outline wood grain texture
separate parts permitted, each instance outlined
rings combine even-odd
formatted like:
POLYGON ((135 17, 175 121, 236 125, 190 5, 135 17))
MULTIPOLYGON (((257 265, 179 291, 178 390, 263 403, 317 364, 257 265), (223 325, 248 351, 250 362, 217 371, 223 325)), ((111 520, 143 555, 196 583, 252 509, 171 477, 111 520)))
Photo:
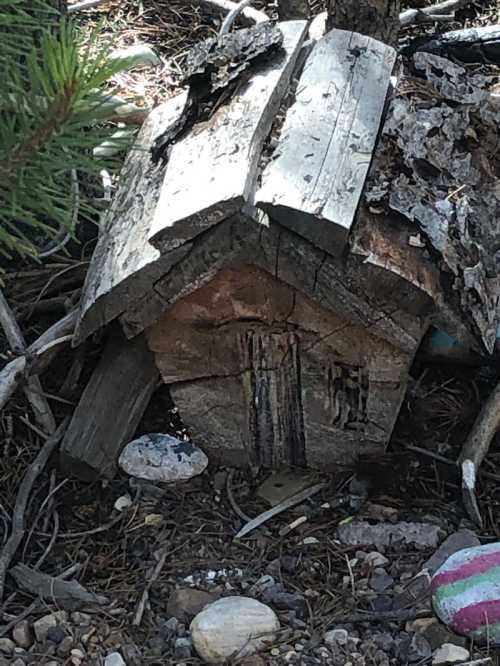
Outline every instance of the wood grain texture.
POLYGON ((193 293, 212 280, 222 269, 243 264, 257 266, 313 299, 322 307, 342 314, 348 321, 368 329, 400 349, 413 353, 422 335, 422 321, 406 310, 411 307, 404 298, 402 303, 394 302, 395 295, 382 293, 374 287, 367 291, 365 283, 355 286, 360 277, 357 267, 353 269, 338 258, 334 257, 277 223, 268 220, 266 225, 241 214, 224 221, 194 241, 190 250, 171 272, 156 282, 153 294, 138 305, 127 310, 120 318, 126 334, 132 337, 154 323, 177 302, 193 293))
POLYGON ((118 329, 111 334, 100 361, 87 385, 75 411, 62 443, 60 454, 61 466, 66 474, 88 481, 99 477, 112 478, 116 472, 118 456, 122 447, 133 434, 146 407, 158 381, 159 375, 153 357, 142 335, 131 341, 125 339, 118 329))
POLYGON ((190 433, 217 460, 234 464, 254 464, 275 467, 281 464, 323 466, 356 461, 360 454, 382 451, 390 435, 405 390, 407 373, 413 354, 400 351, 371 332, 324 308, 266 271, 247 265, 221 270, 214 279, 178 302, 147 332, 148 344, 153 351, 164 382, 170 385, 172 396, 190 433))
POLYGON ((149 237, 151 242, 163 251, 177 247, 235 213, 242 207, 254 185, 262 146, 269 132, 282 98, 287 89, 301 45, 307 31, 307 24, 304 20, 279 24, 284 36, 283 53, 271 59, 252 75, 249 81, 224 105, 219 108, 207 122, 197 124, 192 131, 173 146, 167 166, 159 203, 152 221, 149 237))
POLYGON ((149 115, 140 132, 134 147, 128 156, 120 176, 120 183, 105 221, 86 279, 80 307, 80 313, 73 344, 79 344, 89 335, 121 314, 125 308, 142 298, 152 288, 153 282, 166 273, 187 248, 164 257, 148 241, 149 226, 157 204, 165 170, 163 163, 154 164, 150 151, 155 139, 181 119, 187 100, 187 93, 181 93, 158 107, 149 115))
POLYGON ((274 158, 264 171, 261 190, 256 193, 256 203, 267 211, 270 216, 332 254, 341 253, 354 220, 378 135, 387 92, 396 55, 393 49, 368 37, 340 30, 333 30, 316 43, 306 63, 298 85, 295 102, 288 111, 274 158))

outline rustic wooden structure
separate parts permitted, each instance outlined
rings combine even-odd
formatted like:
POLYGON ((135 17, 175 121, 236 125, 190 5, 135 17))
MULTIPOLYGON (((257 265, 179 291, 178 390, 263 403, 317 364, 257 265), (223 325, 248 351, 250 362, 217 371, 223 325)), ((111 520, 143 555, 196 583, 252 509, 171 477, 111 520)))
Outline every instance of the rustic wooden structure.
POLYGON ((482 337, 472 332, 473 324, 445 294, 440 269, 423 243, 411 242, 415 234, 396 216, 375 215, 362 194, 377 143, 396 57, 392 47, 357 33, 333 30, 304 51, 308 24, 297 20, 279 25, 284 33, 284 50, 257 69, 227 102, 176 140, 166 162, 152 159, 154 141, 179 123, 187 104, 186 92, 157 108, 147 120, 123 170, 120 185, 95 252, 85 286, 75 340, 77 344, 116 319, 131 342, 119 341, 120 352, 105 356, 74 417, 61 449, 67 470, 112 475, 117 454, 141 414, 157 375, 143 341, 153 352, 157 368, 194 440, 209 452, 212 459, 238 464, 334 466, 354 462, 360 454, 381 452, 388 441, 404 395, 409 367, 431 316, 476 344, 482 337), (127 394, 117 427, 115 409, 105 404, 112 391, 127 394), (85 410, 100 403, 99 424, 90 430, 85 425, 85 410), (114 378, 124 355, 133 360, 114 378), (132 383, 133 370, 141 365, 141 378, 132 383))

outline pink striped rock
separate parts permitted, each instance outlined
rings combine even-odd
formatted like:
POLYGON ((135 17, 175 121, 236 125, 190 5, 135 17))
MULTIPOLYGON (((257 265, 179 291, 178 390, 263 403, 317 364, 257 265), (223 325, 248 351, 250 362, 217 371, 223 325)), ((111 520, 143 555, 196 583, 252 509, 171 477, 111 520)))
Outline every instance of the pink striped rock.
POLYGON ((434 609, 439 618, 456 632, 470 637, 477 641, 500 645, 500 542, 487 545, 464 549, 450 556, 434 575, 431 582, 432 600, 434 609))

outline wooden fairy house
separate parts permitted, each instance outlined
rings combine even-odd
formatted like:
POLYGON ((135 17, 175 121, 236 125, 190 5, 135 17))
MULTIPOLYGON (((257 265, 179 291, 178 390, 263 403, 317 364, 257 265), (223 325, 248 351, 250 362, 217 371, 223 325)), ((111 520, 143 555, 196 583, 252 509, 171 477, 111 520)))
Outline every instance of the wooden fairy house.
POLYGON ((307 22, 295 21, 279 24, 283 39, 281 47, 250 69, 229 96, 222 96, 203 119, 198 119, 169 143, 168 157, 158 158, 157 147, 181 125, 191 101, 186 91, 152 111, 127 159, 113 204, 93 257, 83 295, 75 344, 115 321, 124 333, 115 331, 77 409, 62 446, 62 461, 68 470, 85 478, 114 473, 118 452, 132 434, 160 377, 166 385, 192 438, 216 461, 234 464, 333 466, 353 463, 360 454, 381 452, 387 444, 404 395, 410 365, 433 312, 439 311, 442 319, 458 321, 452 307, 443 302, 439 268, 422 244, 408 242, 411 234, 398 219, 373 214, 362 195, 382 124, 396 59, 393 48, 360 34, 335 29, 315 43, 307 42, 307 22))

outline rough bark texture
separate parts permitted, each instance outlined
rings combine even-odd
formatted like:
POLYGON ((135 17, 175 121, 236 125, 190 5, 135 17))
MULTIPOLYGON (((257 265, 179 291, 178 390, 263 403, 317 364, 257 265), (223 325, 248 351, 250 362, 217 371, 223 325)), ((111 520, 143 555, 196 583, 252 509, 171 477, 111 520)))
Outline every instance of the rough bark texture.
POLYGON ((356 0, 328 0, 328 8, 327 29, 335 28, 357 32, 367 35, 391 45, 397 44, 400 24, 399 20, 400 6, 400 0, 356 0))
POLYGON ((310 8, 308 0, 279 0, 278 7, 278 12, 280 20, 284 21, 289 20, 308 19, 310 16, 310 8))

